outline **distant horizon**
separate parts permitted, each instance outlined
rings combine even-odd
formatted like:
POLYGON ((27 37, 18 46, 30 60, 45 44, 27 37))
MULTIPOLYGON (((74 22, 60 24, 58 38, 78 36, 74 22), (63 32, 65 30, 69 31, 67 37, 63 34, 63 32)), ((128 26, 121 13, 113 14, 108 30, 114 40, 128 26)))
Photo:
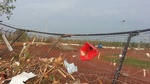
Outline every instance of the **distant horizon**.
MULTIPOLYGON (((96 40, 100 39, 101 41, 110 40, 111 43, 111 41, 114 42, 112 41, 119 42, 126 42, 128 37, 130 33, 128 32, 134 32, 132 31, 123 31, 127 33, 127 34, 122 33, 124 32, 118 32, 102 33, 96 34, 96 33, 91 36, 90 35, 92 34, 77 34, 74 36, 74 34, 69 34, 73 37, 70 38, 71 39, 75 37, 78 37, 80 39, 85 39, 86 37, 90 40, 93 40, 91 39, 95 40, 98 39, 96 40), (103 35, 100 35, 101 34, 103 35)), ((143 28, 142 30, 138 30, 139 33, 140 34, 132 38, 131 43, 132 41, 135 42, 140 42, 149 43, 150 41, 150 37, 147 35, 150 35, 150 28, 145 30, 143 28), (144 31, 143 30, 146 32, 141 32, 139 31, 144 31)), ((62 34, 66 35, 64 34, 68 35, 65 33, 60 33, 46 32, 50 34, 45 35, 44 32, 33 30, 35 31, 33 31, 29 29, 30 32, 28 32, 29 35, 29 33, 32 35, 30 36, 34 35, 34 33, 38 34, 36 35, 42 37, 46 36, 45 37, 53 35, 54 36, 59 35, 57 36, 61 36, 61 34, 64 35, 62 34)), ((2 32, 1 30, 4 30, 8 32, 8 34, 11 30, 11 32, 15 32, 16 30, 17 29, 13 29, 12 30, 13 26, 2 23, 0 23, 0 28, 0 32, 2 32), (11 27, 8 27, 9 26, 11 27)), ((24 30, 24 28, 20 28, 23 30, 24 30)), ((17 28, 16 26, 15 28, 17 28)))
MULTIPOLYGON (((123 33, 123 32, 131 32, 131 31, 141 31, 141 30, 149 30, 150 28, 145 28, 145 29, 130 30, 130 31, 120 31, 120 32, 108 32, 108 33, 80 33, 80 34, 109 34, 109 33, 123 33)), ((6 23, 1 22, 2 24, 0 24, 0 27, 3 28, 3 26, 5 27, 7 27, 7 26, 11 26, 11 27, 17 28, 17 29, 30 30, 32 31, 32 29, 22 28, 13 25, 10 25, 6 23), (4 25, 7 25, 7 26, 4 26, 4 25), (1 25, 4 24, 4 25, 1 25)), ((78 34, 78 33, 56 33, 56 34, 78 34)), ((43 31, 33 30, 33 31, 43 32, 44 33, 43 31)), ((45 33, 55 33, 55 32, 45 32, 45 33)), ((12 28, 10 28, 11 30, 12 28)), ((9 27, 8 27, 9 28, 9 27)))

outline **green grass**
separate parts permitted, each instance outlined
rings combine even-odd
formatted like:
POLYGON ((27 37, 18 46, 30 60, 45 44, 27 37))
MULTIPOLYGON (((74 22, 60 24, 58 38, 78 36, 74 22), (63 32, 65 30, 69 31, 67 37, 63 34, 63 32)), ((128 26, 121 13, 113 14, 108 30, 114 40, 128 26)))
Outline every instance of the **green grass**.
MULTIPOLYGON (((146 68, 150 67, 150 61, 146 61, 142 60, 132 57, 128 57, 130 56, 126 57, 123 64, 134 67, 139 68, 146 68)), ((116 63, 119 63, 120 60, 121 59, 115 56, 114 57, 104 56, 103 56, 103 59, 107 61, 113 62, 115 60, 116 63)))

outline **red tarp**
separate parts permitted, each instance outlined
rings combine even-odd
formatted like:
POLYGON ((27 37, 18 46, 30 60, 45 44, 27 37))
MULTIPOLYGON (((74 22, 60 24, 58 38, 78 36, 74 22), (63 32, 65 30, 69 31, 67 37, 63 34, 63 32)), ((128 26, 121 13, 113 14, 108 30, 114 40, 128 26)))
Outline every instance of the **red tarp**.
POLYGON ((96 55, 97 57, 99 53, 97 49, 91 44, 87 42, 81 47, 80 52, 80 59, 83 61, 90 60, 94 58, 96 55))

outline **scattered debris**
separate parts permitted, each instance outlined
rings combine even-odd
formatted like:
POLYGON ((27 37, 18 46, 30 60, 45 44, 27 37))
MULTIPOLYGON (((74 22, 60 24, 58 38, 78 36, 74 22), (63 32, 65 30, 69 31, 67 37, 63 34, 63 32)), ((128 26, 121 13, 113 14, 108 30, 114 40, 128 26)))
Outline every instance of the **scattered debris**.
POLYGON ((146 53, 147 57, 150 57, 150 54, 148 53, 146 53))
POLYGON ((101 52, 99 52, 98 56, 98 60, 100 58, 101 52))
POLYGON ((80 79, 77 79, 73 81, 72 80, 71 84, 81 84, 80 81, 80 79))
POLYGON ((120 73, 120 75, 124 76, 125 77, 129 77, 129 74, 124 72, 120 73))
POLYGON ((74 63, 69 64, 66 59, 65 61, 64 59, 64 64, 69 74, 71 74, 75 72, 77 72, 78 69, 77 66, 74 65, 74 63))
POLYGON ((24 82, 31 78, 35 77, 36 75, 31 72, 30 73, 22 72, 22 73, 18 75, 13 77, 9 84, 26 84, 24 82))
POLYGON ((8 61, 1 61, 0 64, 0 84, 4 82, 9 81, 11 80, 10 84, 24 84, 25 81, 26 83, 43 84, 44 82, 48 82, 52 84, 59 84, 63 82, 61 81, 68 80, 69 77, 69 80, 75 80, 75 79, 71 74, 76 71, 77 71, 77 67, 72 63, 73 64, 69 64, 65 61, 64 63, 65 55, 64 57, 62 53, 61 52, 60 56, 56 57, 46 58, 47 57, 43 58, 42 57, 36 58, 33 56, 29 55, 29 49, 30 45, 33 45, 33 40, 32 43, 23 43, 23 47, 19 54, 14 56, 13 58, 8 61), (30 77, 31 79, 33 81, 30 81, 30 77), (64 78, 64 80, 60 80, 63 78, 64 78), (30 72, 31 73, 26 73, 26 72, 30 72), (69 72, 66 71, 70 70, 69 71, 69 72), (17 83, 16 81, 17 79, 17 83))
POLYGON ((9 51, 13 51, 13 50, 10 44, 4 34, 3 33, 2 37, 6 45, 9 50, 9 51))
POLYGON ((64 79, 68 80, 68 78, 71 78, 71 80, 75 80, 75 78, 70 74, 72 73, 76 71, 77 71, 77 67, 72 63, 73 64, 69 64, 65 61, 64 63, 64 58, 61 56, 60 56, 56 58, 52 57, 50 58, 46 58, 32 59, 28 57, 28 58, 29 59, 20 57, 19 62, 15 60, 14 60, 12 64, 8 63, 10 62, 3 61, 3 63, 1 62, 0 72, 1 70, 2 72, 0 73, 1 81, 0 79, 1 83, 5 80, 9 80, 12 79, 10 83, 11 84, 16 84, 15 80, 16 81, 17 79, 17 84, 24 84, 23 82, 31 83, 29 77, 30 78, 32 78, 32 79, 32 83, 39 84, 44 83, 42 82, 47 81, 52 84, 61 84, 57 82, 61 82, 63 81, 59 79, 65 78, 64 79), (30 72, 30 74, 28 77, 28 73, 25 72, 30 72), (29 80, 27 80, 27 76, 28 78, 29 80), (30 61, 27 60, 31 59, 30 60, 30 61), (66 71, 70 70, 69 71, 69 72, 66 71), (33 75, 34 73, 35 75, 33 75), (36 75, 36 77, 34 76, 36 75), (33 78, 31 77, 35 77, 33 78))
POLYGON ((94 57, 99 55, 99 51, 91 44, 87 42, 81 47, 80 52, 80 57, 82 61, 92 60, 94 57))
POLYGON ((146 71, 147 70, 143 69, 143 76, 146 77, 146 71))
POLYGON ((36 38, 34 36, 34 40, 33 38, 31 45, 32 44, 34 43, 36 38))
POLYGON ((18 67, 20 64, 19 62, 15 62, 15 63, 18 67))
POLYGON ((122 56, 122 54, 119 54, 120 59, 122 56))
POLYGON ((72 55, 73 58, 77 56, 78 55, 72 55))
POLYGON ((116 67, 116 62, 117 61, 113 60, 113 66, 116 67))

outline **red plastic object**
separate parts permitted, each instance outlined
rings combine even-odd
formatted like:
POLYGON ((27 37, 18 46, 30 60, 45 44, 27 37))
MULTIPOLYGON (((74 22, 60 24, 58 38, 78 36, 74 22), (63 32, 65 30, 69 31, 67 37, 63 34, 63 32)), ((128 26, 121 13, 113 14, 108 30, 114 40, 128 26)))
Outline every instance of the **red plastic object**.
POLYGON ((97 49, 91 44, 87 42, 81 47, 80 52, 80 59, 83 61, 92 60, 96 55, 97 57, 99 53, 97 49))

